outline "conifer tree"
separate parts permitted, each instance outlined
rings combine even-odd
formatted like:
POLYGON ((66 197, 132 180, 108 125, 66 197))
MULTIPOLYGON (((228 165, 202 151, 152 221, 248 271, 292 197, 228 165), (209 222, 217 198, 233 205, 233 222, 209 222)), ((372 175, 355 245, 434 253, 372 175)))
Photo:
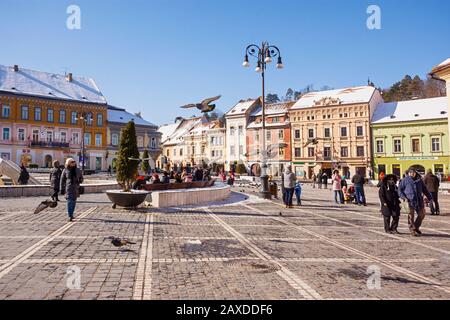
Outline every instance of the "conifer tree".
POLYGON ((138 152, 136 133, 134 121, 130 121, 123 130, 120 141, 116 167, 117 177, 118 184, 124 189, 122 190, 126 192, 130 191, 132 183, 134 182, 137 176, 138 161, 129 158, 139 159, 139 150, 138 152))

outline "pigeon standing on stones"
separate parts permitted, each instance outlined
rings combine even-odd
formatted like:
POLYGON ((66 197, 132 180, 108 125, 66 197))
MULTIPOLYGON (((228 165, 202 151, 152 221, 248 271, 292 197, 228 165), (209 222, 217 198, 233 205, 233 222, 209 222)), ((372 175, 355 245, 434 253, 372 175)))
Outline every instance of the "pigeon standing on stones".
POLYGON ((110 239, 112 244, 116 247, 121 247, 132 244, 137 244, 134 242, 132 242, 126 239, 122 239, 117 237, 110 236, 112 237, 108 237, 108 239, 110 239))

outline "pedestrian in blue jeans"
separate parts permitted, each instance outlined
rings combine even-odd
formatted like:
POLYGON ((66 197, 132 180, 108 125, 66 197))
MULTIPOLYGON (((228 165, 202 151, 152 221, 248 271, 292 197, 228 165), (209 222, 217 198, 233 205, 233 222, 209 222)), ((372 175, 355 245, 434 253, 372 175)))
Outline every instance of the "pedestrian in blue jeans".
POLYGON ((61 175, 61 187, 60 185, 61 194, 65 195, 67 202, 67 209, 69 221, 73 221, 74 213, 77 199, 80 195, 80 186, 83 181, 83 178, 81 170, 77 168, 77 165, 75 160, 71 158, 68 158, 65 163, 65 168, 61 175))
POLYGON ((286 191, 285 203, 286 207, 287 208, 291 208, 293 207, 292 202, 293 195, 296 181, 296 177, 294 173, 292 171, 292 166, 288 165, 285 170, 284 174, 283 175, 283 185, 286 191))
POLYGON ((365 196, 364 187, 365 178, 361 175, 359 171, 357 171, 355 175, 352 178, 352 182, 354 186, 355 190, 355 194, 357 204, 366 206, 366 200, 365 196))
POLYGON ((300 206, 301 204, 301 199, 302 187, 300 182, 298 181, 296 181, 294 190, 295 190, 296 199, 297 201, 297 205, 300 206))

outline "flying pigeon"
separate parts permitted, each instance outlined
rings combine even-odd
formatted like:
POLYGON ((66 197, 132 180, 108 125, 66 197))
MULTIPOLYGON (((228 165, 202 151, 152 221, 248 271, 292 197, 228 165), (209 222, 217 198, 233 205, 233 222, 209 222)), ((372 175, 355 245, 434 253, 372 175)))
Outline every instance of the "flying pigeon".
POLYGON ((111 236, 107 238, 110 239, 112 244, 116 247, 122 247, 131 244, 137 244, 134 242, 132 242, 126 239, 123 239, 111 236))
POLYGON ((57 202, 52 200, 45 200, 41 202, 36 209, 35 208, 34 214, 37 214, 41 212, 49 207, 51 208, 55 208, 57 206, 57 202))
POLYGON ((216 106, 215 104, 209 104, 221 98, 221 95, 218 95, 218 96, 206 99, 205 98, 202 102, 193 104, 188 104, 180 107, 183 108, 194 108, 194 107, 198 109, 203 113, 205 113, 210 112, 214 110, 216 106))

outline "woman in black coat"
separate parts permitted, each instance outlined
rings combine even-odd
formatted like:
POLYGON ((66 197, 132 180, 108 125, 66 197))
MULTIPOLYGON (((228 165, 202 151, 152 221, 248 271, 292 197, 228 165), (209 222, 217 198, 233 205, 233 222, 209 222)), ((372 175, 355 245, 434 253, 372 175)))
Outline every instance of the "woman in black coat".
POLYGON ((381 183, 379 191, 379 197, 381 205, 381 212, 383 216, 384 220, 384 226, 386 233, 399 234, 397 230, 399 222, 400 214, 400 201, 396 184, 397 183, 397 179, 396 175, 390 174, 384 177, 381 183))
POLYGON ((53 163, 53 168, 50 173, 50 184, 53 191, 53 193, 51 197, 53 201, 59 201, 58 196, 60 189, 60 183, 62 172, 59 161, 55 160, 53 163))

